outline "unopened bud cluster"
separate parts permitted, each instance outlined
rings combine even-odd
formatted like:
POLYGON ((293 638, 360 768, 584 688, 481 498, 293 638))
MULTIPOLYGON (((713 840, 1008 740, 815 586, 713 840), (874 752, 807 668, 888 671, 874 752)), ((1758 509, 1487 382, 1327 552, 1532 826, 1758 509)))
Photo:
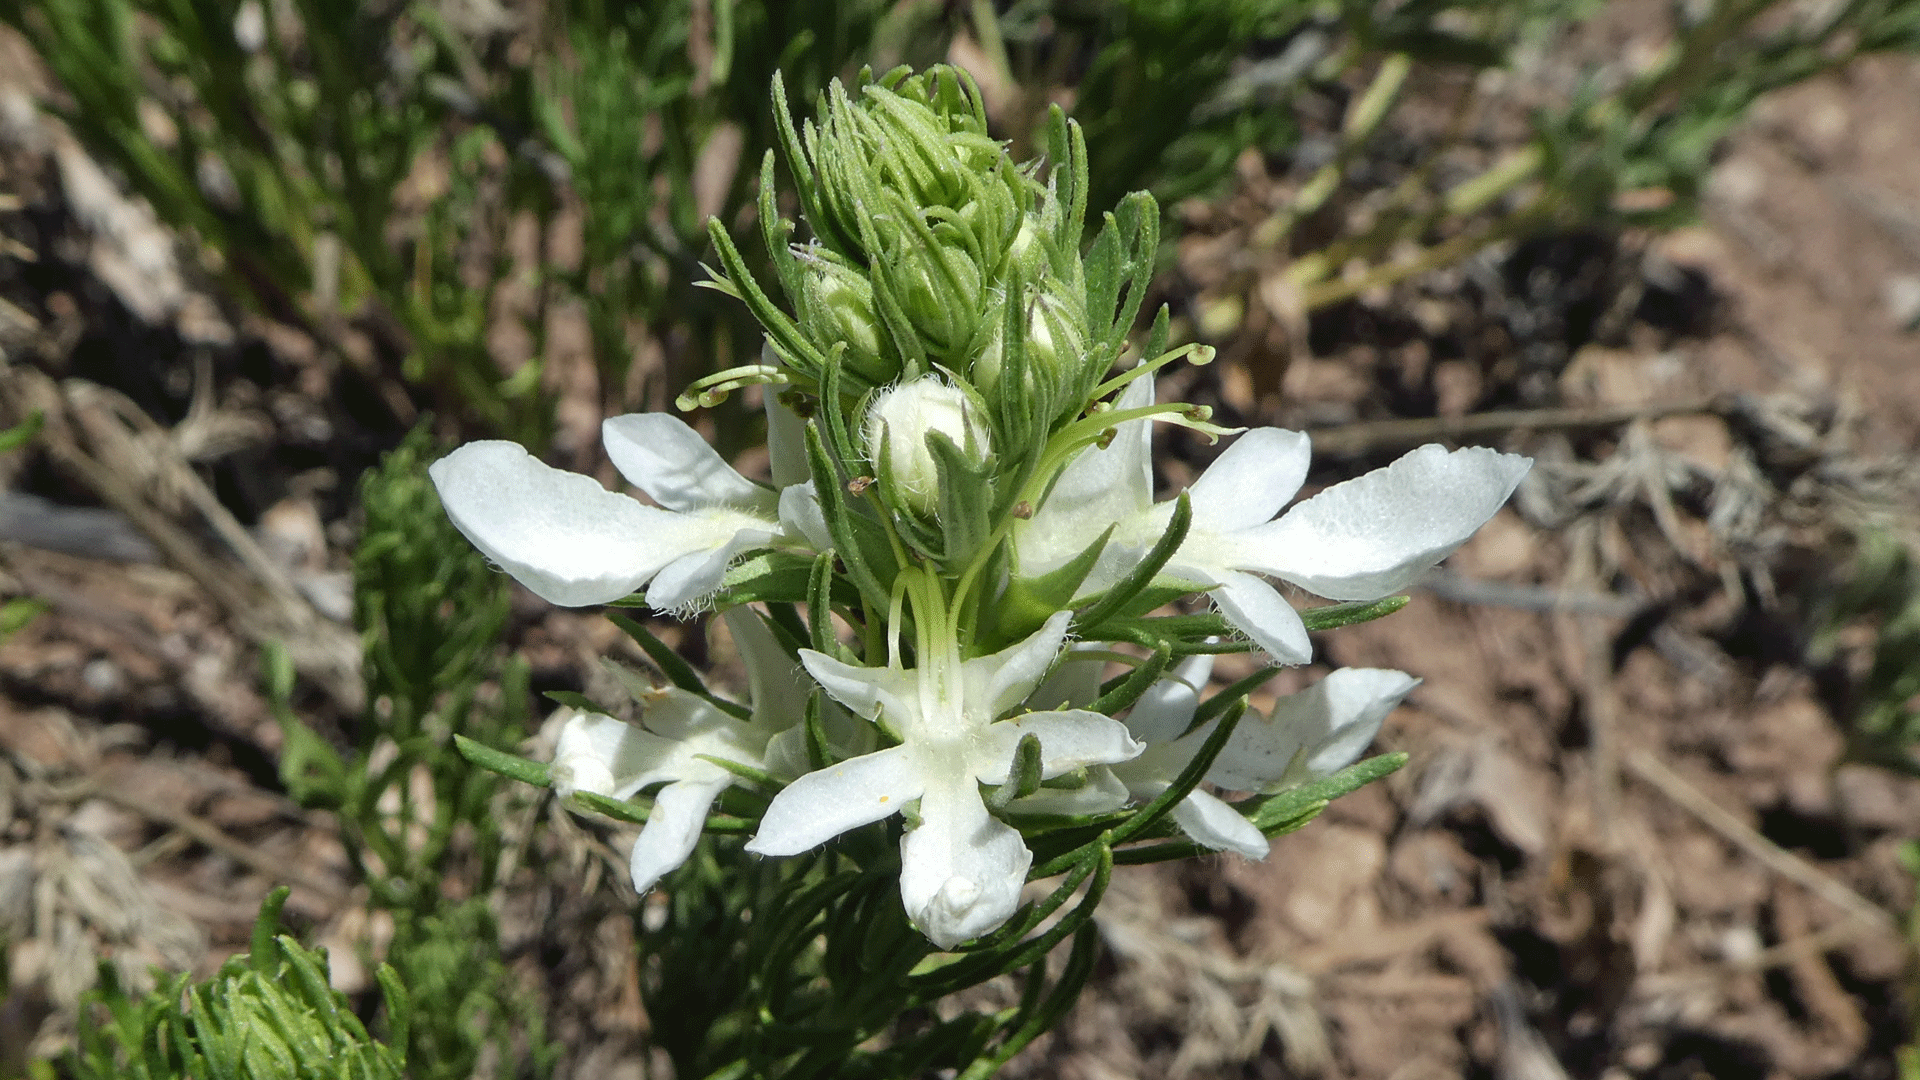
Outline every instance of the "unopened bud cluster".
MULTIPOLYGON (((1019 164, 989 134, 982 96, 965 73, 942 65, 917 75, 898 71, 847 89, 836 83, 821 100, 817 118, 795 125, 776 86, 776 109, 807 232, 801 239, 772 201, 773 154, 763 168, 765 236, 786 304, 776 304, 761 291, 723 231, 714 230, 724 268, 717 286, 742 296, 766 325, 777 366, 740 379, 731 371, 706 382, 708 388, 773 376, 816 397, 832 393, 857 414, 860 396, 934 376, 973 399, 998 456, 990 472, 1006 475, 1027 468, 1048 436, 1081 413, 1126 343, 1157 246, 1157 221, 1149 198, 1136 195, 1109 218, 1094 251, 1083 259, 1085 153, 1079 130, 1055 110, 1044 160, 1019 164), (1101 272, 1089 276, 1087 259, 1102 260, 1101 272)), ((888 501, 929 512, 925 484, 888 501)), ((879 478, 882 463, 868 454, 863 469, 879 478)))

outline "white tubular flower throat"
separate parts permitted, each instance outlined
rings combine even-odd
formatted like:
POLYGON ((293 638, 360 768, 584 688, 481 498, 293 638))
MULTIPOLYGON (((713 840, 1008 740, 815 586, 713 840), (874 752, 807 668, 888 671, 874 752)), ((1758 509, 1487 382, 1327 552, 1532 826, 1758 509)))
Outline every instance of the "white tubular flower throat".
POLYGON ((1017 831, 990 814, 977 785, 1007 783, 1019 741, 1030 734, 1039 741, 1043 777, 1132 758, 1142 748, 1118 721, 1083 709, 1031 712, 996 721, 1032 693, 1062 647, 1071 612, 1059 612, 1031 637, 993 655, 962 661, 950 643, 913 669, 858 667, 807 649, 801 653, 804 666, 827 692, 859 716, 885 722, 900 735, 901 744, 803 775, 775 796, 747 850, 766 855, 796 855, 846 831, 891 816, 919 799, 919 823, 902 840, 902 900, 912 922, 941 948, 948 948, 998 927, 1014 913, 1032 856, 1017 831))

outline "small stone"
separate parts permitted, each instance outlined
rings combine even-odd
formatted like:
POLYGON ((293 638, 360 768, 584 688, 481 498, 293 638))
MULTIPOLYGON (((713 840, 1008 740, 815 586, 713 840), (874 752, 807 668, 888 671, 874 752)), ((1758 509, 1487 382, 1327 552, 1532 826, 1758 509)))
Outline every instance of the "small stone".
POLYGON ((1905 332, 1920 331, 1920 275, 1895 275, 1888 278, 1883 286, 1883 300, 1896 327, 1905 332))
POLYGON ((82 682, 93 692, 103 697, 114 696, 121 688, 124 681, 119 667, 109 659, 97 658, 84 665, 81 674, 82 682))

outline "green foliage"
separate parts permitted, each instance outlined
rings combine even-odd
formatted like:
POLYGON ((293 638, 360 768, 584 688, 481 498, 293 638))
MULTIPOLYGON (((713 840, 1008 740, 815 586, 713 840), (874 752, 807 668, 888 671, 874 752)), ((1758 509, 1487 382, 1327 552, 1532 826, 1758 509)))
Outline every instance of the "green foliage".
POLYGON ((1856 551, 1837 589, 1819 618, 1809 652, 1815 663, 1836 664, 1842 630, 1863 625, 1872 629, 1873 643, 1863 672, 1838 688, 1842 722, 1848 732, 1849 756, 1854 760, 1883 766, 1910 775, 1920 775, 1920 558, 1901 540, 1883 531, 1869 530, 1858 535, 1856 551))
POLYGON ((270 663, 269 687, 286 738, 282 777, 297 800, 337 812, 346 848, 376 907, 393 915, 395 931, 386 957, 417 1005, 417 1019, 405 1036, 414 1078, 465 1078, 486 1053, 542 1071, 552 1056, 543 1039, 541 1014, 500 957, 498 928, 489 902, 504 840, 494 805, 497 783, 490 774, 467 767, 454 740, 496 754, 525 736, 528 669, 523 661, 498 664, 499 639, 507 614, 506 579, 492 571, 449 522, 425 472, 431 445, 424 425, 361 482, 365 529, 355 557, 355 618, 362 635, 367 704, 350 751, 343 753, 293 714, 290 669, 270 663), (456 890, 442 887, 449 875, 461 879, 456 890))
POLYGON ((0 431, 0 453, 5 453, 25 446, 38 434, 44 422, 44 414, 35 410, 24 422, 0 431))
MULTIPOLYGON (((1920 963, 1915 960, 1920 957, 1920 898, 1907 917, 1906 935, 1910 956, 1908 975, 1907 997, 1910 1014, 1915 1016, 1914 1038, 1909 1044, 1896 1052, 1902 1080, 1920 1080, 1920 963)), ((1903 868, 1914 881, 1916 893, 1920 893, 1920 841, 1909 841, 1900 849, 1899 856, 1903 868)))
MULTIPOLYGON (((335 350, 340 315, 363 327, 390 326, 404 375, 444 410, 538 448, 553 424, 540 353, 545 326, 531 326, 535 356, 508 373, 487 350, 490 299, 514 277, 507 238, 517 223, 579 221, 580 258, 536 268, 541 306, 578 302, 586 317, 603 402, 657 405, 667 388, 756 361, 759 335, 744 311, 694 287, 712 214, 723 239, 747 251, 750 232, 785 243, 772 203, 755 207, 756 165, 783 137, 764 95, 777 72, 795 103, 809 103, 864 62, 938 59, 961 31, 982 45, 998 97, 992 134, 1011 139, 1016 160, 1044 150, 1061 164, 1047 105, 1067 98, 1085 131, 1085 185, 1073 201, 1094 216, 1143 188, 1166 200, 1215 191, 1245 150, 1279 156, 1299 145, 1303 96, 1348 102, 1334 153, 1255 243, 1272 247, 1328 202, 1379 131, 1388 129, 1411 65, 1495 67, 1591 13, 1591 0, 1308 4, 1300 0, 1037 0, 940 6, 820 0, 658 0, 620 5, 584 0, 546 6, 529 27, 453 26, 437 7, 314 0, 247 6, 239 0, 0 0, 0 18, 25 32, 61 82, 75 132, 201 248, 202 261, 273 318, 312 324, 335 350), (631 362, 643 338, 669 343, 663 382, 635 381, 631 362)), ((1592 78, 1570 100, 1540 111, 1532 144, 1446 192, 1428 186, 1419 162, 1365 233, 1297 252, 1287 275, 1312 308, 1459 258, 1498 238, 1575 225, 1667 225, 1691 216, 1715 143, 1760 95, 1865 54, 1920 45, 1920 17, 1902 0, 1851 0, 1806 17, 1782 18, 1784 2, 1722 0, 1675 8, 1673 47, 1621 87, 1592 78), (1663 204, 1629 210, 1619 196, 1651 188, 1673 196, 1663 204), (1388 260, 1409 241, 1435 245, 1427 258, 1388 260), (1376 275, 1342 279, 1355 258, 1378 266, 1376 275)), ((768 266, 726 266, 733 282, 768 266)), ((846 314, 801 310, 802 323, 846 314)))
POLYGON ((513 59, 504 27, 456 28, 432 5, 383 5, 337 0, 245 5, 237 0, 0 0, 0 18, 27 34, 72 101, 65 117, 79 135, 192 241, 237 294, 278 319, 314 324, 330 349, 344 345, 330 328, 343 314, 392 323, 404 375, 448 411, 525 442, 543 445, 553 421, 538 354, 514 372, 502 371, 486 347, 489 299, 516 269, 505 254, 510 229, 529 214, 544 229, 569 207, 583 216, 584 256, 575 265, 540 267, 543 302, 579 299, 588 314, 602 391, 612 401, 623 397, 638 331, 681 336, 668 381, 676 386, 737 351, 758 351, 738 315, 691 288, 709 212, 736 222, 752 182, 730 159, 753 161, 774 141, 764 90, 776 69, 809 96, 865 54, 889 6, 876 0, 713 4, 672 0, 611 6, 595 0, 548 6, 529 34, 547 48, 530 62, 513 59))
MULTIPOLYGON (((1808 651, 1810 659, 1824 667, 1847 735, 1849 759, 1920 777, 1920 559, 1909 545, 1886 531, 1870 528, 1857 533, 1855 554, 1843 570, 1836 591, 1815 619, 1815 632, 1808 651), (1869 656, 1850 659, 1841 655, 1842 634, 1863 626, 1873 633, 1869 656)), ((1902 1080, 1920 1080, 1920 1022, 1916 1025, 1914 1042, 1898 1052, 1902 1080)), ((1900 860, 1920 893, 1920 842, 1909 842, 1900 850, 1900 860)), ((1920 903, 1918 899, 1907 917, 1906 935, 1911 958, 1920 956, 1920 903)), ((1910 963, 1908 994, 1910 1003, 1920 1004, 1920 968, 1910 963)))
POLYGON ((50 607, 45 601, 29 597, 16 597, 0 603, 0 642, 4 640, 30 623, 50 607))
POLYGON ((389 1028, 401 1036, 390 1046, 372 1038, 343 995, 329 988, 326 952, 305 949, 293 937, 278 932, 278 915, 288 893, 283 887, 267 897, 255 926, 250 952, 229 959, 213 977, 197 984, 186 975, 162 976, 158 988, 140 997, 121 987, 112 964, 101 964, 101 984, 83 998, 75 1051, 64 1063, 74 1080, 177 1080, 187 1076, 232 1080, 402 1080, 408 1075, 404 1036, 413 1018, 412 1002, 391 969, 383 965, 379 974, 389 1028))

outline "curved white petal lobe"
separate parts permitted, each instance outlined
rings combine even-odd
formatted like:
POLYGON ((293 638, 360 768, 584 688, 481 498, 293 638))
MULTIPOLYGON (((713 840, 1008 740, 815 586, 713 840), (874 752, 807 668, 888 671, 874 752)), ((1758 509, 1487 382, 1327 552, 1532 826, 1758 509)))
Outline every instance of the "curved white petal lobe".
POLYGON ((1039 711, 1085 707, 1097 698, 1106 662, 1104 656, 1096 658, 1078 658, 1075 654, 1081 652, 1107 652, 1105 643, 1089 646, 1074 646, 1063 660, 1025 700, 1026 706, 1039 711))
POLYGON ((1031 734, 1039 740, 1042 777, 1051 778, 1086 766, 1111 764, 1135 758, 1145 746, 1130 735, 1125 724, 1091 711, 1074 711, 1029 713, 989 725, 980 737, 981 748, 974 776, 983 783, 1000 784, 1008 780, 1015 751, 1020 740, 1031 734))
POLYGON ((635 789, 620 791, 632 779, 652 768, 661 755, 663 740, 606 714, 575 712, 562 723, 549 776, 556 794, 565 799, 579 790, 614 798, 627 798, 635 789))
POLYGON ((725 731, 738 723, 737 719, 701 696, 675 686, 650 687, 636 697, 642 706, 641 723, 648 731, 677 742, 725 731))
POLYGON ((763 388, 768 440, 771 479, 775 488, 781 490, 808 481, 811 473, 805 452, 804 430, 805 422, 791 409, 779 400, 779 387, 770 385, 763 388))
POLYGON ((1275 707, 1275 723, 1285 723, 1296 730, 1303 753, 1299 765, 1302 780, 1330 775, 1355 761, 1373 741, 1386 717, 1420 681, 1398 670, 1346 668, 1334 672, 1305 691, 1280 700, 1275 707))
POLYGON ((897 746, 803 775, 776 794, 764 815, 757 833, 746 845, 746 850, 763 855, 793 855, 812 848, 848 830, 888 817, 922 794, 922 778, 906 747, 897 746))
POLYGON ((834 546, 831 534, 819 502, 817 493, 812 482, 808 481, 783 488, 778 499, 778 517, 783 528, 789 536, 803 540, 817 551, 824 551, 834 546))
POLYGON ((621 599, 652 578, 663 565, 687 552, 685 530, 677 516, 607 490, 588 476, 550 468, 516 444, 500 441, 470 442, 428 467, 449 518, 478 550, 543 599, 561 606, 586 606, 621 599))
POLYGON ((1210 677, 1214 659, 1211 654, 1198 654, 1185 659, 1147 690, 1134 705, 1124 721, 1135 737, 1146 743, 1168 743, 1181 737, 1192 722, 1198 707, 1200 693, 1210 677))
POLYGON ((1015 912, 1032 856, 1017 831, 989 814, 971 777, 953 778, 923 793, 920 810, 921 824, 902 838, 901 896, 909 919, 943 950, 997 928, 1015 912))
POLYGON ((1470 448, 1449 452, 1435 443, 1411 451, 1388 466, 1334 486, 1295 506, 1277 521, 1241 534, 1235 567, 1276 575, 1322 596, 1349 601, 1374 600, 1407 586, 1421 573, 1460 546, 1502 506, 1531 466, 1530 459, 1485 448, 1470 448))
MULTIPOLYGON (((1149 511, 1152 499, 1151 420, 1143 419, 1117 424, 1115 437, 1107 447, 1090 446, 1080 451, 1062 472, 1031 519, 1018 525, 1015 536, 1022 574, 1043 574, 1071 560, 1095 541, 1105 529, 1149 511)), ((1116 404, 1119 409, 1143 408, 1154 402, 1153 380, 1149 375, 1128 384, 1116 404)), ((1110 556, 1102 555, 1103 569, 1110 556)))
POLYGON ((722 616, 747 671, 749 695, 756 721, 776 730, 790 727, 804 720, 805 702, 811 688, 799 663, 782 646, 764 619, 749 606, 728 609, 722 616))
POLYGON ((601 432, 608 455, 623 476, 664 508, 683 511, 718 505, 745 506, 771 502, 771 494, 740 475, 697 432, 678 418, 664 413, 635 413, 604 419, 601 432))
POLYGON ((919 675, 915 671, 852 665, 811 649, 801 649, 801 663, 827 693, 861 718, 870 719, 884 711, 890 723, 900 724, 918 718, 916 689, 919 675))
POLYGON ((1038 686, 1061 651, 1072 612, 1054 612, 1037 632, 997 653, 963 662, 964 698, 971 705, 978 703, 985 707, 986 714, 977 718, 984 723, 1019 704, 1038 686))
POLYGON ((631 854, 630 869, 635 889, 644 895, 667 873, 683 864, 696 844, 712 802, 729 783, 729 779, 702 781, 681 781, 667 785, 655 797, 652 809, 631 854))
POLYGON ((1311 456, 1310 439, 1303 433, 1275 428, 1256 428, 1241 434, 1188 488, 1193 515, 1192 530, 1225 534, 1267 523, 1295 496, 1307 474, 1311 456))
POLYGON ((1341 669, 1312 685, 1277 702, 1270 718, 1249 712, 1237 726, 1206 778, 1219 786, 1235 790, 1266 791, 1335 773, 1358 757, 1372 741, 1384 719, 1419 681, 1404 673, 1385 669, 1341 669))
POLYGON ((1313 654, 1304 623, 1296 610, 1268 583, 1249 574, 1229 572, 1220 575, 1220 582, 1209 594, 1229 621, 1282 664, 1300 664, 1308 662, 1313 654))
POLYGON ((1171 816, 1184 832, 1197 843, 1215 850, 1228 850, 1255 860, 1264 859, 1269 851, 1269 842, 1259 829, 1230 805, 1205 791, 1194 790, 1172 808, 1171 816))
POLYGON ((647 591, 647 603, 657 610, 674 610, 692 605, 719 589, 723 583, 726 570, 735 556, 746 550, 771 544, 773 536, 772 524, 737 513, 722 511, 695 511, 681 514, 689 532, 699 529, 708 544, 674 559, 659 571, 647 591))

